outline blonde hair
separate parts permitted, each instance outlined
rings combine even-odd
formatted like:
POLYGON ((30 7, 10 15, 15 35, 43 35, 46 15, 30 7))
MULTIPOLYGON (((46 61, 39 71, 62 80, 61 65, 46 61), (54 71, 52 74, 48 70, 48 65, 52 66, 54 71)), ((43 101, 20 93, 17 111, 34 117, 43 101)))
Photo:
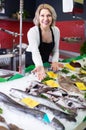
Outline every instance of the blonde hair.
POLYGON ((43 9, 48 9, 52 16, 52 22, 51 26, 55 25, 55 22, 57 18, 57 15, 55 10, 51 5, 47 4, 43 4, 39 5, 35 13, 35 16, 33 20, 33 23, 38 26, 39 24, 39 19, 40 11, 43 9))

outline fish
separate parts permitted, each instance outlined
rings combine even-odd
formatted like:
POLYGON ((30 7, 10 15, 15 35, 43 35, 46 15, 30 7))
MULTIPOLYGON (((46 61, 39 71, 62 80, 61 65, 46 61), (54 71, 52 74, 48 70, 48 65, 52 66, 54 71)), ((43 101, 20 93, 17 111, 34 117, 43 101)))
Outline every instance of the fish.
POLYGON ((35 82, 31 82, 31 83, 28 87, 27 89, 26 87, 26 92, 28 92, 33 95, 38 95, 42 93, 46 93, 47 91, 56 89, 57 88, 53 88, 46 85, 41 82, 37 81, 33 81, 35 82))
POLYGON ((61 88, 69 93, 74 93, 78 95, 80 95, 78 94, 82 95, 82 92, 75 86, 74 82, 73 82, 66 77, 60 75, 58 78, 58 82, 61 88))
POLYGON ((15 125, 10 123, 9 125, 8 123, 8 128, 11 130, 25 130, 23 129, 22 129, 15 125))
MULTIPOLYGON (((54 97, 53 95, 53 99, 52 101, 52 96, 48 95, 50 94, 45 94, 49 92, 49 91, 53 91, 57 90, 57 88, 53 88, 46 85, 40 82, 36 81, 32 82, 28 87, 29 88, 25 88, 27 89, 25 90, 27 94, 28 93, 32 95, 39 96, 40 98, 40 95, 44 97, 45 98, 49 99, 51 101, 55 104, 58 105, 56 106, 60 108, 59 109, 63 110, 67 110, 68 112, 73 114, 77 112, 74 112, 77 110, 72 110, 67 108, 60 104, 58 104, 54 101, 56 100, 58 99, 54 98, 54 97), (48 96, 49 96, 49 97, 48 98, 48 96), (55 99, 55 100, 54 100, 54 99, 55 99)), ((67 91, 62 88, 63 89, 59 88, 67 94, 67 91)))
POLYGON ((75 101, 71 98, 65 97, 61 98, 63 97, 59 98, 59 100, 55 102, 57 103, 55 104, 60 104, 60 102, 63 104, 64 108, 68 108, 70 110, 76 110, 76 111, 80 109, 85 110, 86 110, 86 102, 82 103, 78 101, 75 101))
POLYGON ((5 124, 6 120, 4 119, 5 118, 0 115, 0 122, 4 122, 5 124))
POLYGON ((86 109, 86 99, 80 97, 75 95, 72 95, 64 93, 62 95, 60 94, 61 95, 56 95, 56 92, 55 94, 53 90, 53 92, 49 91, 50 92, 47 92, 48 97, 50 98, 52 97, 55 102, 57 103, 58 101, 58 103, 61 102, 61 104, 64 104, 65 109, 67 107, 68 107, 72 109, 86 109), (62 102, 63 102, 64 103, 62 103, 62 102), (49 97, 49 96, 50 96, 50 97, 49 97))
POLYGON ((84 75, 82 76, 79 74, 74 77, 76 78, 72 78, 72 76, 66 76, 67 79, 72 81, 73 83, 78 82, 82 82, 85 86, 86 84, 86 82, 82 80, 82 77, 86 78, 86 75, 82 74, 84 75), (81 77, 80 78, 80 76, 81 76, 81 77))
POLYGON ((65 112, 65 111, 70 114, 72 115, 76 115, 77 117, 77 109, 75 108, 71 108, 63 104, 65 103, 60 100, 62 98, 63 100, 63 97, 59 97, 55 95, 53 95, 49 93, 44 93, 41 95, 48 97, 48 99, 50 99, 54 104, 55 102, 56 106, 65 112))
POLYGON ((24 113, 31 115, 37 119, 45 123, 46 124, 50 125, 52 127, 56 130, 65 130, 65 128, 63 124, 57 119, 55 117, 50 121, 52 122, 47 123, 45 119, 44 121, 44 116, 45 118, 46 114, 45 112, 30 108, 26 108, 28 107, 22 105, 15 101, 7 95, 1 92, 0 93, 0 102, 2 102, 6 105, 10 106, 15 109, 24 113))
POLYGON ((0 130, 10 130, 6 128, 7 127, 1 126, 0 125, 0 130))
POLYGON ((31 92, 30 93, 28 91, 25 90, 26 93, 28 93, 30 95, 30 94, 35 96, 42 97, 43 99, 47 99, 49 101, 53 103, 57 106, 58 109, 62 110, 62 111, 67 111, 69 114, 78 115, 76 114, 76 109, 72 109, 65 106, 63 106, 63 104, 60 103, 60 104, 57 102, 59 100, 60 94, 61 96, 68 95, 67 93, 65 90, 63 90, 64 92, 61 93, 58 93, 59 91, 57 89, 54 90, 53 88, 53 89, 46 92, 46 93, 37 93, 36 94, 34 92, 31 93, 31 92), (52 92, 56 92, 56 93, 52 94, 52 92), (57 90, 58 92, 56 92, 57 90), (57 95, 57 93, 59 94, 57 95))
MULTIPOLYGON (((80 90, 74 85, 74 82, 67 77, 60 76, 60 78, 58 80, 61 87, 57 88, 53 88, 46 85, 42 83, 38 82, 31 83, 33 84, 30 86, 33 86, 28 88, 27 87, 26 92, 33 95, 38 95, 36 96, 42 95, 46 97, 56 104, 60 109, 63 109, 69 111, 71 113, 76 113, 77 109, 85 109, 85 107, 86 105, 83 105, 81 101, 81 103, 77 101, 78 102, 73 101, 73 98, 72 99, 72 100, 71 100, 69 94, 70 96, 70 92, 77 92, 77 94, 82 94, 80 90), (59 101, 63 102, 62 104, 60 103, 59 102, 59 101), (65 100, 64 99, 63 97, 64 97, 66 96, 65 100), (70 98, 71 101, 69 101, 70 98), (64 103, 66 101, 65 105, 64 103), (67 103, 68 102, 70 103, 67 103)), ((72 93, 71 97, 73 94, 74 93, 72 93)))
POLYGON ((22 129, 15 125, 10 123, 10 124, 7 123, 4 117, 0 115, 0 122, 4 124, 6 126, 4 127, 5 126, 0 126, 0 130, 23 130, 25 129, 22 129), (9 128, 10 129, 8 129, 8 128, 9 128))
POLYGON ((23 98, 27 98, 25 97, 32 98, 32 99, 37 101, 40 102, 36 107, 35 105, 35 109, 40 110, 46 112, 47 112, 47 111, 51 113, 57 118, 61 118, 62 119, 63 118, 67 120, 67 121, 71 121, 76 122, 76 118, 75 120, 76 115, 75 114, 73 115, 74 114, 69 114, 57 109, 44 104, 45 103, 40 100, 42 99, 39 99, 39 97, 32 95, 28 94, 24 91, 17 89, 11 88, 10 91, 10 95, 15 98, 19 98, 21 100, 23 98))
POLYGON ((14 75, 12 72, 12 74, 10 73, 11 74, 1 75, 0 77, 3 78, 8 78, 14 75))
POLYGON ((85 84, 86 86, 86 74, 78 74, 78 76, 79 80, 85 84))
POLYGON ((5 126, 0 126, 0 130, 22 130, 24 129, 22 129, 17 126, 13 124, 8 124, 3 116, 0 115, 0 122, 4 124, 6 126, 4 127, 5 126), (10 129, 8 129, 8 128, 9 128, 10 129))
POLYGON ((51 113, 58 119, 66 119, 67 121, 76 122, 76 115, 66 113, 62 111, 55 109, 51 107, 46 106, 42 104, 40 104, 35 108, 41 110, 41 111, 45 111, 46 113, 47 110, 51 112, 49 113, 51 113))

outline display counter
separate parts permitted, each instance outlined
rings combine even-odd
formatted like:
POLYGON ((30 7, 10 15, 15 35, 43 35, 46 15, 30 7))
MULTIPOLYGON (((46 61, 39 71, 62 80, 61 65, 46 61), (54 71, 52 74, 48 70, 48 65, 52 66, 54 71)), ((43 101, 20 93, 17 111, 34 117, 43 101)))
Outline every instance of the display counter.
MULTIPOLYGON (((74 59, 69 59, 61 63, 65 65, 66 70, 65 71, 61 71, 65 69, 64 68, 60 68, 60 70, 56 73, 52 72, 52 70, 50 70, 50 68, 49 64, 45 64, 46 72, 47 76, 48 74, 48 79, 42 82, 37 79, 36 75, 30 72, 32 68, 26 68, 25 74, 23 77, 20 73, 14 74, 5 78, 5 79, 7 79, 2 82, 0 82, 0 103, 1 115, 6 121, 3 126, 6 126, 8 129, 10 123, 21 129, 26 130, 32 130, 36 129, 47 130, 45 129, 54 130, 82 130, 86 129, 86 92, 86 69, 82 75, 80 72, 82 66, 83 68, 86 64, 86 56, 82 58, 78 57, 74 59), (72 79, 68 81, 67 78, 69 78, 73 76, 78 76, 77 81, 72 79), (75 63, 79 65, 78 68, 70 65, 71 62, 75 63), (64 79, 61 83, 60 81, 59 83, 61 75, 64 79), (64 86, 66 86, 69 88, 64 88, 64 86), (81 75, 83 76, 79 78, 80 74, 81 75), (68 72, 69 70, 69 73, 65 73, 63 72, 68 72), (34 101, 32 97, 36 97, 34 99, 34 101)), ((6 73, 4 72, 5 73, 1 75, 3 75, 6 73)))

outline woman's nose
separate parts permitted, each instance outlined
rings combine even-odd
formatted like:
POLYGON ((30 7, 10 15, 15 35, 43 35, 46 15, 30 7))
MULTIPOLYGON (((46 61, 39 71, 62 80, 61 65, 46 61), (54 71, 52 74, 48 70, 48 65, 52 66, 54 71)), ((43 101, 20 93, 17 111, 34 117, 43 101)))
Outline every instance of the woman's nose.
POLYGON ((48 16, 45 16, 44 19, 47 20, 48 18, 48 16))

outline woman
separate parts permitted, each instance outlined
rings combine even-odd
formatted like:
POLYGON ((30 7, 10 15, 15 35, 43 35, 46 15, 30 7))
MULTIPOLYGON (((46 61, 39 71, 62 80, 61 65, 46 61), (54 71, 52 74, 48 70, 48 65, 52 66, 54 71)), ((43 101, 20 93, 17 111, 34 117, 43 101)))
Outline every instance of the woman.
POLYGON ((30 29, 27 34, 29 45, 27 49, 26 50, 26 67, 32 64, 36 65, 35 66, 35 69, 32 71, 37 74, 39 80, 42 80, 46 75, 45 70, 42 63, 49 62, 49 58, 51 54, 52 56, 51 67, 53 71, 57 71, 60 66, 61 68, 61 64, 59 62, 58 64, 59 54, 59 47, 60 33, 59 29, 55 26, 56 17, 57 17, 56 13, 53 7, 48 4, 43 4, 39 5, 36 11, 35 16, 33 20, 35 26, 30 29))

